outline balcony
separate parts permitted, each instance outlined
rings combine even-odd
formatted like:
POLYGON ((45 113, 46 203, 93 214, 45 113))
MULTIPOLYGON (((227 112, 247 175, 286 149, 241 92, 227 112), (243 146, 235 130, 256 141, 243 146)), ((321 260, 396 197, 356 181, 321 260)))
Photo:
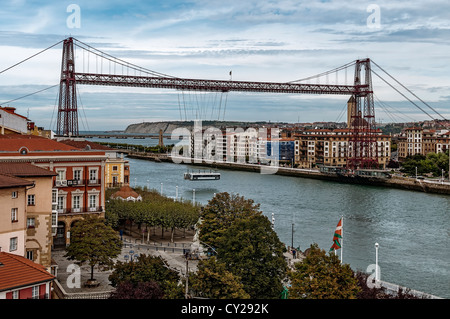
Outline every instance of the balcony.
POLYGON ((70 187, 84 185, 85 181, 80 179, 75 179, 71 180, 55 180, 54 185, 56 187, 70 187))
POLYGON ((99 185, 101 184, 101 180, 99 179, 89 179, 88 181, 88 185, 99 185))
POLYGON ((95 212, 103 212, 103 207, 101 206, 98 206, 94 207, 88 207, 72 208, 58 209, 58 214, 60 215, 79 214, 83 214, 95 212))
POLYGON ((67 180, 55 180, 55 182, 54 186, 57 187, 67 187, 67 180))

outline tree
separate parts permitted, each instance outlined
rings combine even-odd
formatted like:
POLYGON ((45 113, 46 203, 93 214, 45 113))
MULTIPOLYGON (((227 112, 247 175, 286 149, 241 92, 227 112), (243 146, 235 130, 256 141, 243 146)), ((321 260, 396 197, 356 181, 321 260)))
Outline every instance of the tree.
POLYGON ((214 299, 247 299, 251 297, 244 291, 242 282, 240 277, 234 275, 232 272, 228 271, 225 264, 217 261, 215 257, 212 257, 206 260, 201 260, 198 265, 198 269, 196 273, 189 276, 189 286, 196 296, 214 299))
POLYGON ((163 299, 164 293, 160 287, 157 283, 152 281, 148 282, 140 282, 134 285, 130 282, 126 281, 119 284, 116 290, 111 293, 110 299, 163 299))
POLYGON ((121 252, 122 244, 118 235, 111 227, 105 224, 105 219, 97 217, 96 215, 87 215, 84 219, 77 221, 71 230, 71 240, 70 245, 66 248, 66 252, 65 256, 70 260, 76 260, 80 264, 88 263, 91 268, 91 276, 90 281, 94 280, 93 274, 94 266, 99 265, 107 268, 113 266, 113 259, 117 257, 121 252))
POLYGON ((396 293, 392 292, 387 292, 385 287, 377 287, 374 285, 371 287, 367 284, 369 276, 368 274, 357 271, 355 275, 358 282, 358 286, 360 287, 360 291, 357 295, 357 299, 420 299, 417 296, 410 293, 410 289, 406 289, 404 292, 401 287, 396 293))
POLYGON ((113 287, 118 287, 121 283, 128 282, 134 285, 143 282, 156 282, 164 293, 164 298, 169 298, 174 299, 183 297, 183 292, 182 287, 177 284, 180 280, 179 273, 175 270, 169 268, 166 261, 162 257, 140 254, 137 261, 129 262, 124 262, 118 261, 115 266, 113 271, 109 278, 113 287))
POLYGON ((245 291, 253 298, 263 299, 274 298, 278 298, 283 289, 282 283, 286 276, 287 264, 283 254, 285 250, 285 246, 279 239, 267 217, 261 215, 258 215, 236 220, 215 242, 218 260, 224 263, 233 274, 240 277, 244 286, 245 291))
POLYGON ((310 248, 309 252, 304 260, 294 265, 294 270, 289 272, 289 278, 291 282, 291 286, 289 289, 289 297, 296 299, 356 299, 360 289, 352 270, 348 264, 342 264, 337 256, 333 254, 328 254, 323 250, 319 248, 317 244, 313 244, 310 248))
POLYGON ((205 243, 211 246, 214 246, 214 242, 216 238, 221 236, 236 219, 247 217, 254 215, 260 215, 263 213, 259 209, 259 204, 254 204, 253 200, 245 198, 236 194, 231 195, 226 192, 215 194, 215 196, 208 203, 201 216, 201 224, 199 225, 200 235, 200 240, 205 243))
POLYGON ((218 261, 225 264, 228 270, 241 279, 245 290, 252 298, 278 298, 283 289, 282 282, 286 275, 287 265, 283 255, 285 248, 274 231, 269 220, 259 209, 259 204, 254 204, 253 200, 236 195, 231 195, 227 193, 219 193, 209 202, 203 212, 200 227, 200 241, 216 249, 218 261))

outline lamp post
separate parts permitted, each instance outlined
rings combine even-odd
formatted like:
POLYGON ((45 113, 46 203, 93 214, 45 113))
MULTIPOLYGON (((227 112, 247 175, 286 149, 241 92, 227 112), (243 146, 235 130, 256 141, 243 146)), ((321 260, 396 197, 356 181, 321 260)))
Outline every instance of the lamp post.
POLYGON ((127 262, 129 257, 130 258, 130 262, 133 262, 135 258, 136 259, 138 258, 138 254, 134 254, 134 252, 135 251, 131 250, 129 252, 130 255, 125 255, 124 257, 127 262))
POLYGON ((178 200, 178 186, 176 186, 176 194, 175 199, 178 200))
POLYGON ((163 195, 163 183, 161 183, 161 195, 163 195))
POLYGON ((375 243, 376 255, 376 259, 375 263, 376 261, 375 270, 375 281, 378 285, 379 280, 378 261, 378 252, 379 244, 377 243, 375 243))
POLYGON ((195 207, 195 189, 193 189, 193 204, 195 207))

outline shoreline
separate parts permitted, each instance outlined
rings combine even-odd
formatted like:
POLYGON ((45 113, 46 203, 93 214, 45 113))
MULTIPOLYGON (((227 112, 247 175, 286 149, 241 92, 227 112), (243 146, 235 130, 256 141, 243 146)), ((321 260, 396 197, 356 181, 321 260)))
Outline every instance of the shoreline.
MULTIPOLYGON (((183 158, 180 157, 180 164, 211 167, 217 169, 221 169, 236 170, 261 173, 261 169, 266 170, 273 170, 273 174, 285 176, 307 178, 332 181, 336 182, 361 185, 396 188, 399 189, 444 195, 450 195, 450 182, 436 182, 398 176, 394 175, 390 178, 362 177, 344 176, 322 173, 316 170, 268 166, 264 165, 221 162, 212 162, 193 160, 189 163, 182 162, 183 158)), ((160 162, 170 162, 178 164, 171 156, 164 154, 151 154, 133 153, 131 152, 126 155, 127 157, 160 162)))

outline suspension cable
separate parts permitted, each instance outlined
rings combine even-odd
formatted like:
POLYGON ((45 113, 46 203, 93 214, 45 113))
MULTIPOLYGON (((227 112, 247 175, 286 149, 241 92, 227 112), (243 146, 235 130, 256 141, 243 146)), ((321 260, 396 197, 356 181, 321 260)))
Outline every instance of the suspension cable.
POLYGON ((382 68, 376 63, 372 60, 373 65, 374 64, 381 70, 390 77, 397 83, 401 86, 416 98, 424 104, 438 115, 443 119, 446 120, 443 116, 439 113, 427 103, 421 99, 415 94, 402 84, 386 71, 382 68))
POLYGON ((14 67, 19 65, 24 62, 25 62, 30 59, 46 51, 63 42, 63 40, 60 41, 45 49, 23 60, 1 71, 0 70, 0 74, 1 74, 14 67))

